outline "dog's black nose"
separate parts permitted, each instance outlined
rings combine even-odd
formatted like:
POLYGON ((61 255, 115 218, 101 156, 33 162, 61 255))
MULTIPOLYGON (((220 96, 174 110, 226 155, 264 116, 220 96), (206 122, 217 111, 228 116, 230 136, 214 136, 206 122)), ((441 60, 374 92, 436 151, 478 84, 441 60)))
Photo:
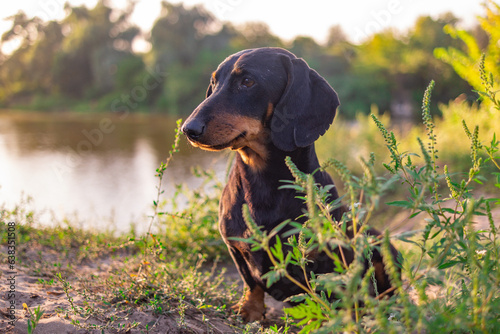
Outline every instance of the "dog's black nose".
POLYGON ((203 133, 205 129, 205 127, 203 123, 195 119, 194 119, 184 124, 182 128, 182 132, 188 137, 191 139, 196 139, 200 137, 203 133))

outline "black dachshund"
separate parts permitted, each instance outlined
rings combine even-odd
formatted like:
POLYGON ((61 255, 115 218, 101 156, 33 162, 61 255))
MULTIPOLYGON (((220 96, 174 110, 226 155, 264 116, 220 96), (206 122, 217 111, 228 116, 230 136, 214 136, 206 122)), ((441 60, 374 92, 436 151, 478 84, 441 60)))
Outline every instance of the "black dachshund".
MULTIPOLYGON (((248 291, 237 306, 246 321, 261 320, 265 314, 264 291, 279 301, 303 291, 285 277, 268 288, 262 277, 272 266, 270 259, 263 251, 251 251, 250 244, 231 239, 232 237, 245 238, 251 234, 242 216, 242 205, 247 204, 253 220, 267 232, 288 219, 304 223, 305 205, 293 189, 278 189, 283 184, 280 180, 294 180, 285 163, 285 157, 289 156, 302 172, 311 173, 319 168, 319 164, 313 143, 328 129, 334 118, 339 102, 337 94, 326 81, 304 61, 286 50, 278 48, 261 48, 242 51, 228 57, 213 74, 204 100, 184 123, 182 130, 191 144, 206 150, 220 150, 229 148, 238 152, 220 202, 219 221, 220 231, 248 291)), ((391 287, 380 253, 374 248, 372 260, 379 294, 391 287)), ((317 274, 332 272, 335 264, 325 253, 309 254, 313 262, 307 268, 317 274)), ((315 182, 323 186, 334 184, 327 172, 314 173, 315 182)), ((348 209, 341 207, 332 211, 332 216, 339 222, 348 209)), ((304 274, 291 266, 287 270, 300 281, 304 282, 304 274)), ((342 249, 347 262, 353 262, 352 250, 342 249)), ((330 200, 338 199, 337 190, 333 186, 330 190, 330 200)), ((378 235, 377 231, 370 229, 369 234, 378 235)), ((394 258, 397 250, 392 248, 394 258)), ((371 265, 366 261, 365 266, 371 265)))

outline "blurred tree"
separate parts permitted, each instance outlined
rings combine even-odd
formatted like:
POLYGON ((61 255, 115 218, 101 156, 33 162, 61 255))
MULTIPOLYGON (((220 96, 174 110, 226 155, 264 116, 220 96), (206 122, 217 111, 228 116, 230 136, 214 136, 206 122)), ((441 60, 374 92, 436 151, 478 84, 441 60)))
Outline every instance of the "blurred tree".
POLYGON ((268 25, 264 23, 260 22, 249 22, 244 24, 237 27, 238 34, 232 41, 232 48, 239 50, 248 49, 262 47, 283 47, 284 45, 280 38, 273 34, 271 32, 268 25))
POLYGON ((461 48, 454 46, 444 46, 436 49, 435 52, 436 57, 453 66, 454 70, 476 90, 480 91, 484 90, 480 77, 478 75, 478 65, 482 52, 487 54, 485 65, 486 71, 491 72, 495 81, 494 86, 498 88, 500 85, 500 6, 491 0, 487 0, 483 5, 486 11, 486 17, 479 17, 479 26, 471 33, 464 30, 460 30, 451 25, 446 25, 444 30, 449 36, 462 42, 463 47, 461 48))
POLYGON ((52 85, 50 69, 46 64, 51 64, 55 52, 59 47, 63 38, 60 25, 56 22, 52 21, 45 24, 37 17, 28 19, 23 11, 7 19, 13 22, 11 28, 2 35, 1 44, 13 41, 19 42, 19 46, 9 57, 3 57, 0 69, 0 100, 12 99, 15 100, 23 100, 31 94, 50 93, 52 85))
POLYGON ((470 86, 458 76, 451 66, 434 57, 434 49, 441 46, 460 47, 459 43, 444 32, 443 30, 445 26, 455 26, 460 22, 452 13, 445 13, 436 19, 426 16, 420 17, 416 22, 410 33, 408 43, 408 49, 405 55, 407 66, 406 70, 412 78, 407 87, 412 93, 413 104, 418 107, 423 96, 423 92, 431 80, 435 80, 437 83, 433 91, 433 95, 437 97, 433 99, 434 105, 441 103, 447 103, 451 100, 456 98, 461 94, 470 90, 470 86))
MULTIPOLYGON (((17 42, 18 48, 10 55, 0 54, 0 104, 19 104, 46 99, 68 104, 90 99, 95 107, 106 110, 112 109, 159 108, 173 114, 188 114, 203 97, 212 71, 230 54, 243 49, 267 46, 287 47, 298 56, 306 59, 308 63, 330 82, 340 95, 343 114, 353 118, 356 112, 369 112, 371 105, 376 104, 383 111, 390 111, 393 115, 417 111, 424 90, 430 80, 435 79, 437 83, 433 93, 433 103, 447 102, 470 87, 453 71, 453 67, 465 80, 471 72, 476 79, 478 70, 473 67, 483 49, 489 52, 487 67, 498 79, 500 8, 491 1, 486 4, 487 16, 480 19, 480 25, 469 32, 455 29, 458 21, 452 14, 445 14, 437 18, 421 17, 410 30, 404 33, 388 30, 376 34, 360 45, 352 45, 339 25, 331 27, 324 46, 308 36, 298 36, 287 44, 272 33, 266 24, 253 22, 238 26, 217 21, 202 5, 188 7, 163 1, 161 11, 147 37, 152 47, 146 54, 135 54, 132 49, 132 42, 142 32, 129 21, 135 5, 132 0, 124 10, 112 9, 106 0, 99 0, 94 8, 66 6, 66 17, 60 22, 43 22, 37 18, 28 18, 22 11, 8 19, 12 22, 11 29, 2 35, 1 44, 17 42), (433 52, 453 66, 436 59, 433 52)), ((470 81, 475 87, 479 83, 470 81)))
POLYGON ((316 59, 320 57, 323 51, 323 47, 318 44, 312 37, 306 36, 297 36, 292 42, 289 50, 296 55, 305 59, 309 62, 312 67, 317 66, 316 59))
POLYGON ((130 25, 128 20, 134 9, 134 3, 130 1, 128 7, 118 15, 110 8, 105 0, 100 0, 93 9, 88 9, 84 6, 78 7, 72 7, 68 4, 64 5, 69 15, 62 21, 63 30, 65 35, 61 50, 56 54, 53 70, 55 84, 63 94, 75 97, 83 97, 85 93, 91 98, 99 97, 115 88, 115 76, 117 68, 117 64, 125 58, 131 55, 131 46, 133 39, 139 34, 139 29, 130 25))
POLYGON ((341 91, 344 81, 349 79, 345 77, 352 73, 352 62, 357 53, 356 47, 348 40, 346 35, 343 30, 338 24, 330 28, 325 46, 322 52, 320 67, 325 69, 325 75, 332 83, 336 85, 337 89, 341 91))
POLYGON ((393 30, 387 30, 371 36, 373 37, 356 48, 355 54, 351 61, 351 68, 350 77, 345 79, 344 95, 344 100, 352 101, 353 105, 343 105, 345 113, 352 116, 358 112, 368 113, 371 105, 376 103, 382 111, 387 111, 391 109, 391 103, 392 97, 401 86, 405 79, 405 65, 402 59, 402 55, 405 51, 406 45, 393 30))
POLYGON ((458 45, 452 38, 443 31, 445 25, 455 26, 460 21, 451 13, 445 13, 434 19, 429 16, 422 16, 417 19, 415 24, 409 37, 409 42, 412 48, 423 50, 427 52, 432 52, 437 45, 458 45))
POLYGON ((343 88, 348 100, 355 102, 353 106, 363 109, 354 110, 344 104, 344 108, 351 115, 359 111, 369 112, 371 104, 376 104, 383 111, 390 111, 392 115, 396 117, 409 118, 414 117, 420 105, 424 89, 433 78, 438 82, 433 92, 433 104, 446 103, 469 89, 467 83, 458 77, 451 66, 437 59, 433 55, 434 49, 439 46, 459 46, 455 40, 443 32, 444 26, 455 26, 459 20, 451 14, 447 13, 435 19, 427 16, 419 17, 414 26, 405 34, 399 34, 392 30, 387 30, 374 35, 364 43, 357 47, 351 59, 352 70, 345 82, 347 86, 343 88), (367 92, 360 95, 360 91, 367 92))
POLYGON ((230 26, 220 26, 215 20, 212 14, 205 10, 203 6, 198 5, 191 8, 185 8, 183 4, 173 4, 163 0, 161 16, 156 20, 151 31, 150 40, 153 46, 147 57, 155 69, 169 74, 162 86, 154 93, 157 98, 156 105, 172 114, 189 113, 199 100, 203 97, 208 81, 201 81, 200 78, 208 78, 219 62, 224 59, 231 50, 229 46, 231 40, 236 34, 230 26), (197 100, 192 98, 198 96, 197 100))
POLYGON ((38 34, 41 29, 42 25, 42 21, 37 17, 29 19, 23 11, 19 11, 18 13, 5 19, 12 22, 12 27, 2 35, 1 42, 3 43, 11 41, 15 39, 21 39, 20 47, 26 47, 30 45, 37 40, 38 34))
POLYGON ((170 63, 179 62, 185 65, 191 65, 202 47, 202 40, 210 32, 210 28, 215 24, 214 17, 200 5, 187 9, 182 3, 174 4, 162 0, 162 10, 160 16, 155 22, 152 28, 151 33, 150 40, 152 44, 152 53, 155 64, 168 67, 170 63))
POLYGON ((339 45, 348 42, 348 39, 345 33, 340 25, 335 25, 330 28, 328 34, 326 45, 327 48, 331 48, 339 45))

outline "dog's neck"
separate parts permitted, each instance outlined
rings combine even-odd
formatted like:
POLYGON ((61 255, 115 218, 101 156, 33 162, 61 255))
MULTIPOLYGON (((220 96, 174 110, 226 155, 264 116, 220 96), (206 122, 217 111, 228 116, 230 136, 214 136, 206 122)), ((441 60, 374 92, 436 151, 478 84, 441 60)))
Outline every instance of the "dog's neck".
POLYGON ((238 150, 239 158, 246 168, 249 173, 262 175, 263 174, 272 174, 285 175, 290 172, 285 163, 285 158, 289 156, 298 169, 306 173, 311 173, 319 167, 320 167, 316 154, 314 144, 308 146, 303 148, 299 148, 290 152, 286 152, 279 149, 271 143, 262 142, 260 143, 254 142, 252 146, 248 146, 238 150))
POLYGON ((267 161, 269 156, 269 152, 266 147, 265 143, 254 141, 251 146, 246 146, 237 150, 239 156, 244 164, 248 166, 251 170, 255 172, 259 172, 266 169, 267 161))
POLYGON ((301 171, 308 173, 312 172, 320 166, 316 154, 314 144, 288 152, 283 151, 279 149, 272 143, 269 129, 262 129, 257 136, 252 136, 247 139, 243 146, 232 150, 236 150, 242 163, 246 165, 250 172, 261 174, 270 172, 275 173, 284 169, 288 170, 285 164, 285 159, 288 155, 301 171))
POLYGON ((242 146, 232 149, 237 151, 243 163, 249 167, 252 171, 256 172, 264 170, 266 167, 267 163, 270 153, 270 148, 269 146, 273 144, 270 141, 270 130, 265 128, 261 127, 257 134, 257 135, 246 136, 242 146))
MULTIPOLYGON (((317 170, 320 166, 315 150, 314 144, 303 148, 299 148, 290 152, 286 152, 279 149, 272 144, 268 144, 266 151, 266 160, 259 156, 261 169, 256 170, 252 164, 248 164, 245 160, 257 153, 253 152, 242 154, 238 151, 232 176, 238 180, 232 184, 237 186, 233 191, 243 191, 245 200, 252 204, 250 210, 262 209, 261 213, 254 212, 256 219, 261 218, 263 222, 271 218, 276 212, 292 219, 296 219, 302 210, 300 208, 298 213, 293 210, 297 209, 293 205, 300 207, 300 203, 293 202, 295 195, 290 195, 290 193, 279 189, 280 186, 284 185, 283 180, 293 180, 292 174, 285 162, 285 158, 289 156, 298 169, 302 172, 311 174, 317 170), (275 203, 280 196, 293 196, 284 202, 291 203, 292 207, 285 207, 286 213, 281 212, 278 207, 269 208, 270 203, 275 203)), ((324 186, 326 185, 333 184, 333 180, 325 171, 314 173, 315 182, 324 186)), ((335 220, 340 221, 347 209, 343 206, 335 209, 332 213, 335 220)), ((339 196, 335 187, 331 187, 329 191, 331 200, 336 200, 339 196)))

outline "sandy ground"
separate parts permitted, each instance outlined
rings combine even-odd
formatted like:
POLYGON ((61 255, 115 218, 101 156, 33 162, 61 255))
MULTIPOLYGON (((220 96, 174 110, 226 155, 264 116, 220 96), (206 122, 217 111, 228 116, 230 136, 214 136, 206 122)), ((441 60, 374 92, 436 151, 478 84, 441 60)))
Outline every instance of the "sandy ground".
MULTIPOLYGON (((37 283, 41 277, 34 274, 32 268, 17 267, 15 278, 15 326, 10 325, 9 312, 10 301, 8 297, 10 288, 7 282, 11 275, 8 275, 9 269, 7 265, 1 264, 0 269, 1 279, 0 292, 0 333, 28 333, 27 324, 29 317, 27 311, 22 309, 24 303, 32 310, 40 305, 44 313, 34 332, 38 334, 71 333, 98 333, 102 331, 94 330, 80 329, 74 326, 64 310, 70 309, 70 304, 65 293, 60 284, 52 286, 37 283)), ((178 323, 179 317, 175 312, 169 316, 153 314, 152 309, 136 308, 129 315, 116 313, 115 315, 125 317, 119 322, 124 325, 122 330, 105 330, 104 333, 235 333, 240 331, 236 328, 231 326, 226 319, 210 319, 209 326, 200 314, 191 314, 188 309, 186 316, 185 327, 181 329, 178 323), (130 328, 134 322, 141 323, 136 328, 130 328), (149 324, 149 332, 145 328, 149 324)), ((266 296, 267 314, 263 325, 271 325, 283 315, 283 304, 274 300, 270 296, 266 296)), ((94 270, 94 266, 80 266, 75 269, 76 275, 85 275, 94 270)), ((228 266, 227 280, 240 280, 238 273, 234 267, 228 266)), ((75 305, 83 305, 83 299, 77 293, 70 293, 75 305)), ((76 319, 84 323, 86 319, 71 314, 71 319, 76 319)), ((90 319, 92 323, 103 325, 105 324, 94 319, 90 319)), ((71 284, 78 289, 77 280, 71 280, 71 284)), ((100 269, 105 271, 107 267, 100 265, 100 269)), ((42 277, 47 281, 47 277, 42 277)))

